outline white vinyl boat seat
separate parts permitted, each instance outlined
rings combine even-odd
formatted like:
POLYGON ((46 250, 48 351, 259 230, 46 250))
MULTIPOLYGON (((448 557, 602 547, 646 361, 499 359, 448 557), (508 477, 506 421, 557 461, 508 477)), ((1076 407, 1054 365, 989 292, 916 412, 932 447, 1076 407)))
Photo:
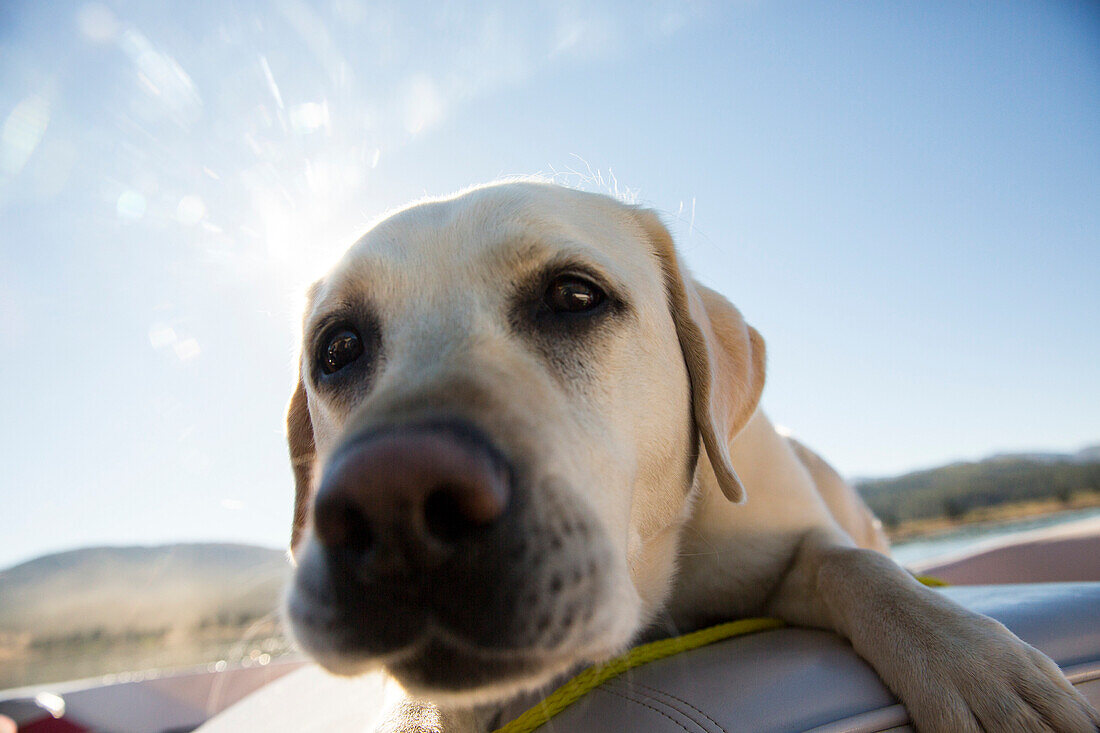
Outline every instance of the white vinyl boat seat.
MULTIPOLYGON (((612 732, 703 733, 826 731, 833 733, 909 730, 906 711, 844 639, 828 632, 790 627, 734 638, 641 666, 596 688, 539 729, 540 733, 603 733, 612 732)), ((1100 583, 1041 583, 989 586, 951 587, 938 590, 965 606, 998 619, 1026 641, 1052 657, 1093 704, 1100 704, 1100 583)), ((215 718, 202 730, 211 732, 248 730, 291 731, 372 730, 379 720, 384 693, 377 678, 350 681, 331 677, 312 665, 276 681, 215 718)), ((508 714, 517 716, 525 707, 518 706, 508 714)))

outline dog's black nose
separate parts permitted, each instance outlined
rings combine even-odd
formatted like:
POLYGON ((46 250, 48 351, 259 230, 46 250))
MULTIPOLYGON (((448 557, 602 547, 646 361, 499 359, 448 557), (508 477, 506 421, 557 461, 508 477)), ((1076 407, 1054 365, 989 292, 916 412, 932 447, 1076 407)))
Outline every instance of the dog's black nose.
POLYGON ((504 513, 509 500, 510 470, 485 441, 468 430, 405 427, 372 433, 339 449, 323 474, 315 500, 313 519, 315 536, 329 553, 338 553, 356 563, 370 558, 377 571, 388 568, 404 570, 434 565, 475 532, 491 525, 504 513))

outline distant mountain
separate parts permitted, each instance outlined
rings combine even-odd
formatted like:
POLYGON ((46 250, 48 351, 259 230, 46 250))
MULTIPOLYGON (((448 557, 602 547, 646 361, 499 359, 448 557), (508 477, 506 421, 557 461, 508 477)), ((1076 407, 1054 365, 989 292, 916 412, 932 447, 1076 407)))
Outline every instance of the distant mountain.
POLYGON ((994 454, 978 462, 991 462, 1024 460, 1048 463, 1068 462, 1073 463, 1087 463, 1100 461, 1100 445, 1086 446, 1075 453, 1047 452, 1015 452, 994 454))
POLYGON ((0 633, 31 633, 37 637, 79 634, 98 629, 104 634, 185 629, 264 615, 275 609, 290 568, 283 551, 235 544, 177 544, 152 547, 94 547, 44 556, 0 571, 0 633))
POLYGON ((226 659, 230 664, 263 664, 290 651, 289 643, 281 631, 276 608, 290 569, 283 551, 234 544, 178 544, 154 547, 94 547, 40 557, 0 572, 0 689, 139 670, 183 667, 226 659))
POLYGON ((1074 453, 1053 453, 1043 452, 998 454, 975 462, 960 462, 890 478, 856 480, 854 484, 874 512, 890 527, 907 521, 943 517, 960 518, 975 510, 1006 504, 1054 500, 1067 504, 1079 498, 1100 496, 1100 446, 1090 446, 1074 453))
POLYGON ((1100 444, 1099 444, 1083 448, 1073 455, 1076 460, 1086 462, 1100 461, 1100 444))

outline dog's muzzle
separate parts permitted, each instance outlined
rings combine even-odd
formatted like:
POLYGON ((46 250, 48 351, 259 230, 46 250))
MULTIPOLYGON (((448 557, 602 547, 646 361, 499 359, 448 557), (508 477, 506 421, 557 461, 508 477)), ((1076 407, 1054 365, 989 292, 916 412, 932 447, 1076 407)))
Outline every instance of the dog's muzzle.
POLYGON ((331 652, 354 657, 381 657, 418 642, 430 628, 455 642, 483 649, 522 648, 535 640, 519 606, 532 598, 519 596, 537 560, 527 536, 530 530, 527 494, 517 490, 512 466, 477 429, 461 421, 442 424, 377 429, 348 441, 334 453, 321 478, 313 506, 313 535, 302 556, 288 605, 291 622, 307 651, 319 644, 331 652))
POLYGON ((381 661, 402 681, 424 689, 457 691, 536 673, 551 660, 569 659, 578 645, 589 645, 600 627, 595 613, 609 593, 610 548, 599 531, 573 506, 544 482, 534 486, 479 430, 461 420, 443 423, 375 429, 346 441, 327 463, 314 498, 312 535, 304 545, 286 608, 296 637, 303 649, 332 671, 353 674, 381 661))

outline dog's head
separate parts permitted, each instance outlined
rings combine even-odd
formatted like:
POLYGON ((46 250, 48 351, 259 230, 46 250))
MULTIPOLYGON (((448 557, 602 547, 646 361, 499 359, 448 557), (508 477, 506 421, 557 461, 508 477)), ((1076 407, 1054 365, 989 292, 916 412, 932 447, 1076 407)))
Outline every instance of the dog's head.
POLYGON ((478 188, 455 198, 415 205, 374 226, 310 292, 303 332, 299 383, 289 405, 288 434, 297 487, 292 547, 298 566, 286 609, 299 644, 321 664, 336 673, 355 674, 381 663, 414 694, 473 701, 499 698, 543 683, 580 662, 601 660, 621 651, 664 601, 671 585, 679 530, 690 510, 699 456, 729 500, 740 501, 744 493, 729 461, 728 443, 754 412, 763 386, 764 344, 731 304, 690 280, 677 259, 670 236, 654 214, 602 196, 538 183, 514 183, 478 188))

